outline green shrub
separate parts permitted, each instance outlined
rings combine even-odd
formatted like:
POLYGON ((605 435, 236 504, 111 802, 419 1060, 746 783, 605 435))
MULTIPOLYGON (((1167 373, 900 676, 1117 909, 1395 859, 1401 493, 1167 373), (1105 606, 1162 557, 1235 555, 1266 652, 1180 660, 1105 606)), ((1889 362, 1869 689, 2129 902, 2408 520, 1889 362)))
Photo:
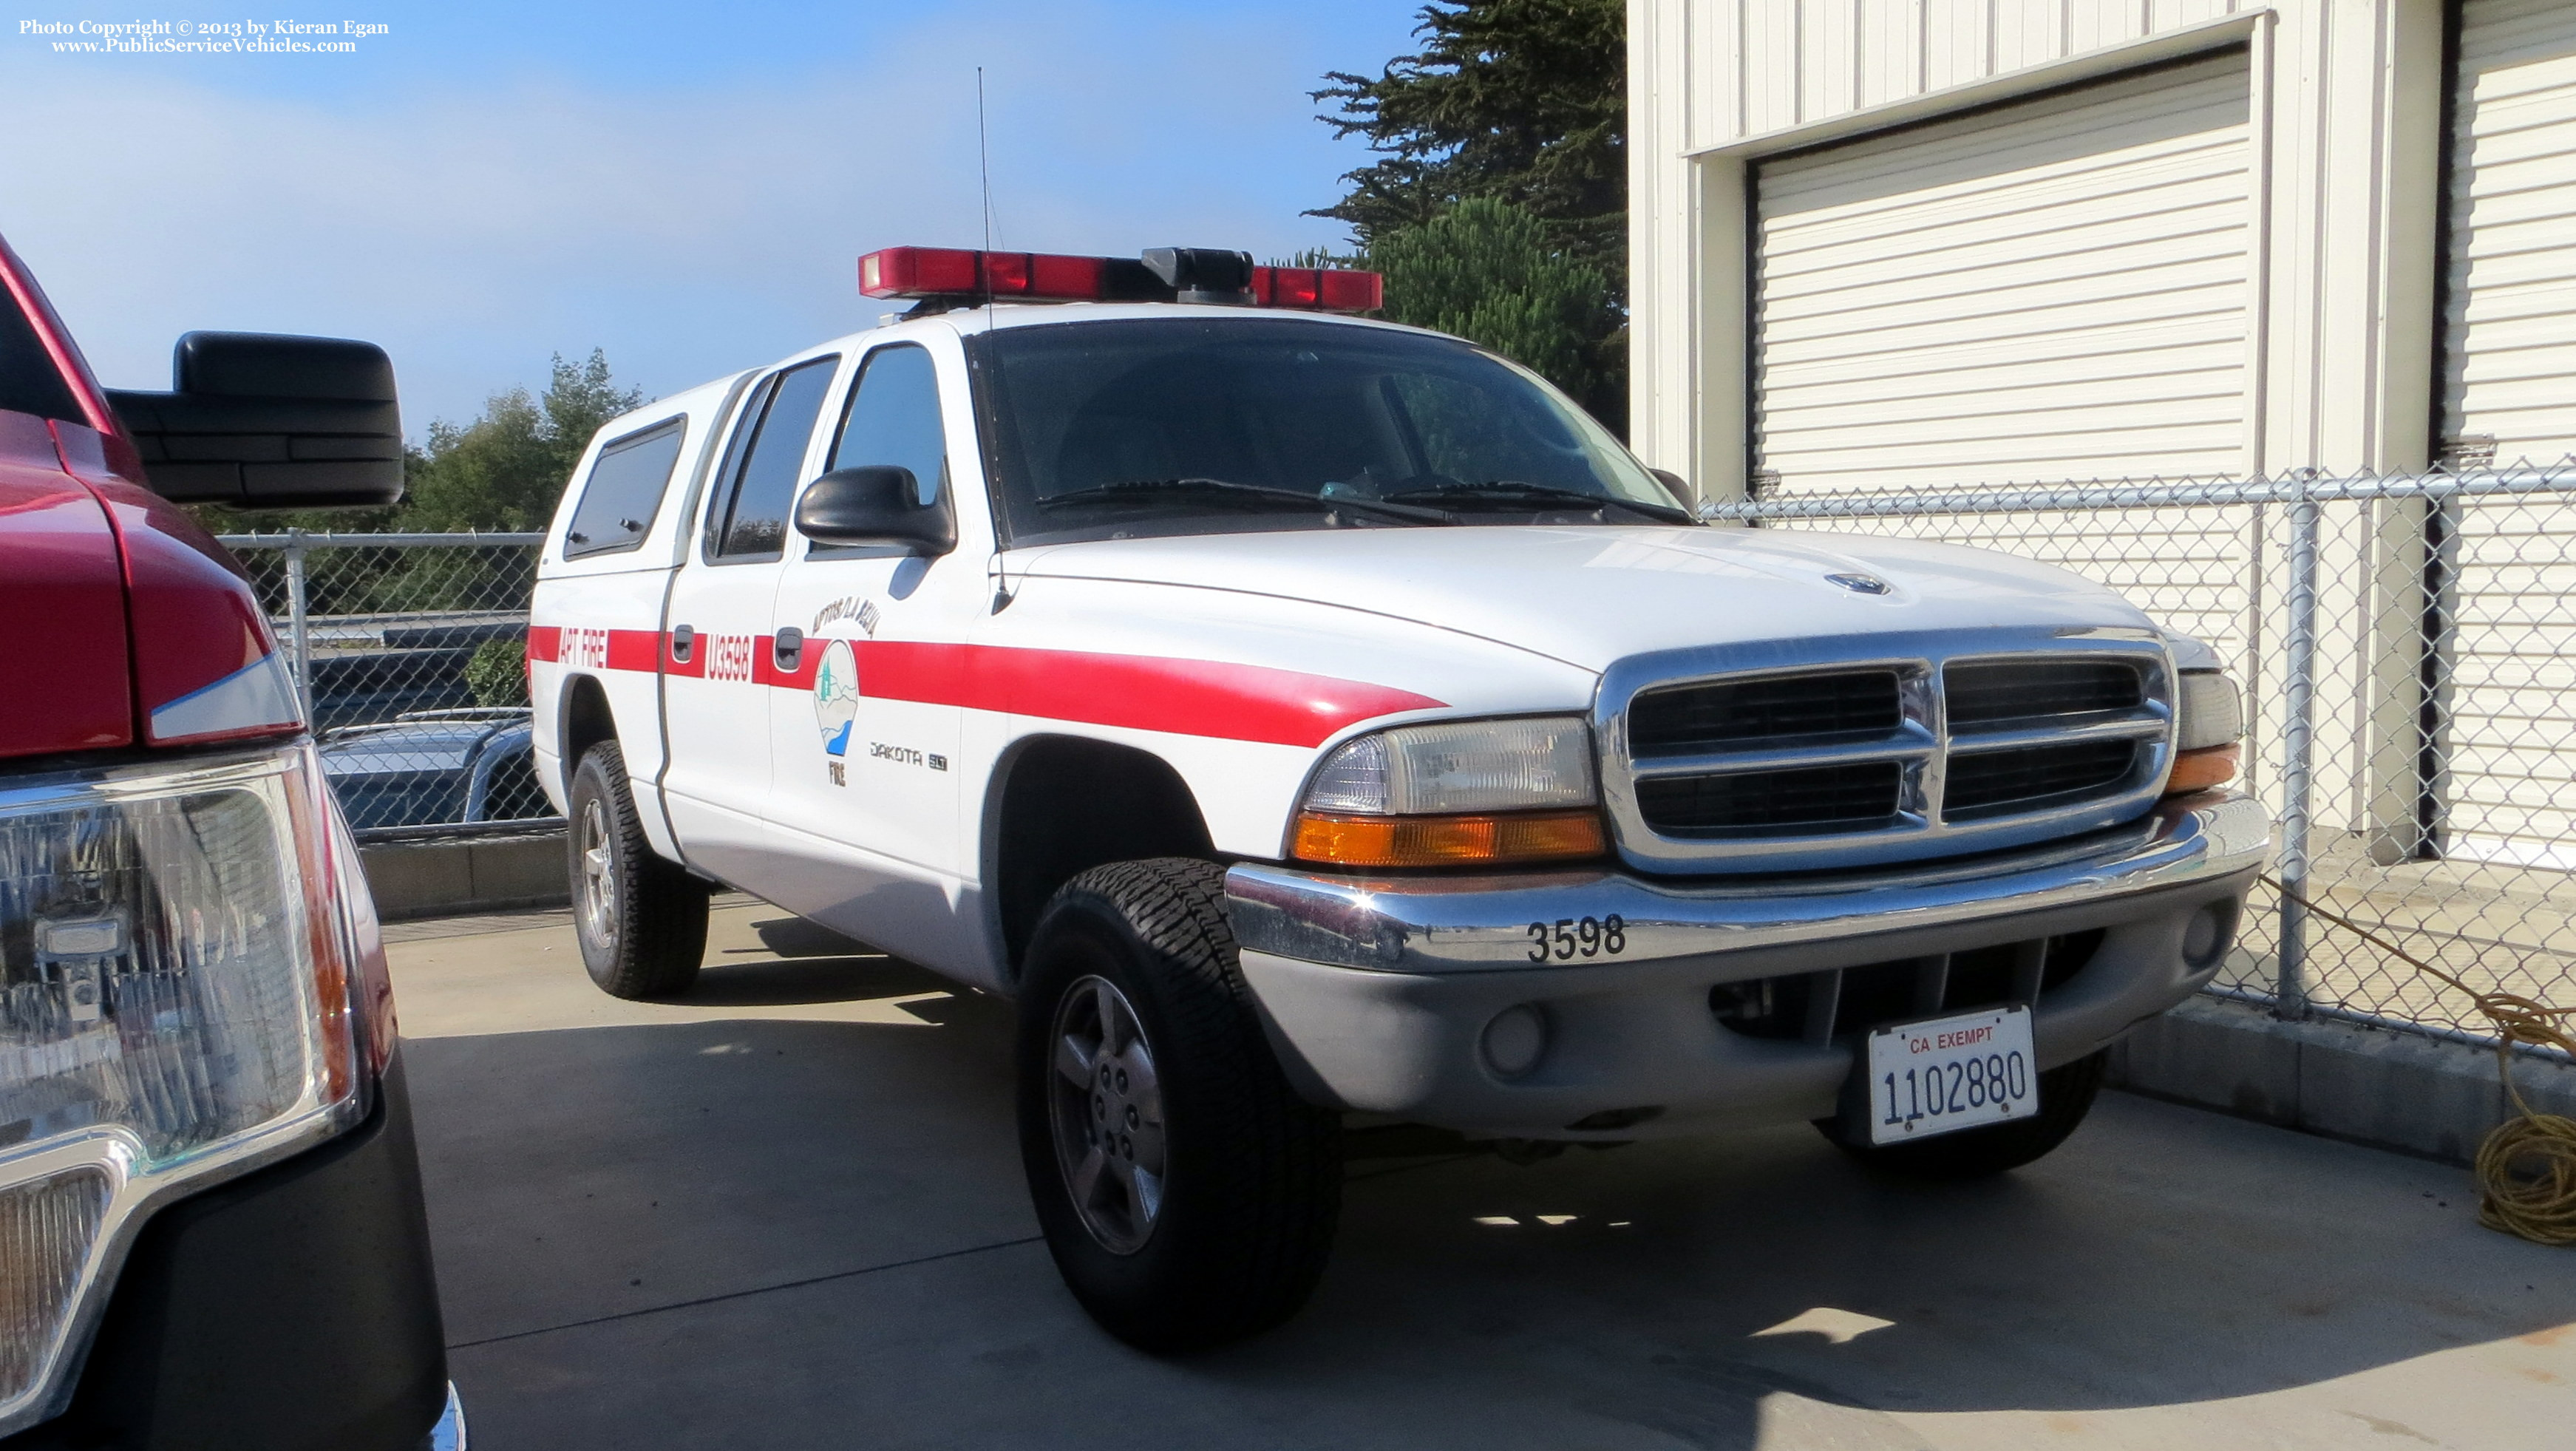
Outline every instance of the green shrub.
POLYGON ((524 639, 496 638, 485 642, 477 648, 467 665, 465 675, 467 685, 477 705, 487 707, 527 706, 529 702, 527 690, 524 639))

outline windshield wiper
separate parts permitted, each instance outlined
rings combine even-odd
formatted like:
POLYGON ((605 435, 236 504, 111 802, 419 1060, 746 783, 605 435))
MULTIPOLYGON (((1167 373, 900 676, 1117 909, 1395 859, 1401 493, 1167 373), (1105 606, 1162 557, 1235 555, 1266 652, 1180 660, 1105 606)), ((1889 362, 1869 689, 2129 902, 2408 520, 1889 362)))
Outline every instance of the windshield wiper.
POLYGON ((1414 523, 1445 524, 1457 522, 1449 512, 1436 508, 1345 497, 1328 497, 1296 490, 1203 477, 1117 481, 1037 499, 1040 508, 1090 503, 1136 502, 1185 495, 1194 501, 1234 503, 1247 508, 1291 508, 1317 511, 1346 510, 1414 523))
POLYGON ((1691 524, 1697 521, 1681 508, 1512 480, 1496 480, 1484 485, 1453 483, 1401 491, 1385 496, 1390 500, 1435 500, 1454 505, 1492 505, 1514 510, 1562 506, 1586 509, 1616 507, 1662 522, 1691 524))

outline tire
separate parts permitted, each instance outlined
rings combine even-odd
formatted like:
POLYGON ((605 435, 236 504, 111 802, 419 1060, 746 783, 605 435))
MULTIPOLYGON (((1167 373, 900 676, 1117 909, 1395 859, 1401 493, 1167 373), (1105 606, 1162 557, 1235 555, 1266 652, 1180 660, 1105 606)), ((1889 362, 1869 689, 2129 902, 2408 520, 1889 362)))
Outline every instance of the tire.
POLYGON ((567 838, 576 934, 586 970, 596 985, 613 996, 629 999, 665 998, 686 992, 694 983, 705 948, 709 893, 706 883, 654 853, 642 829, 619 745, 613 740, 595 745, 582 757, 571 782, 567 838))
POLYGON ((1839 1119, 1816 1120, 1819 1130, 1847 1154, 1873 1168, 1913 1179, 1953 1181, 1992 1176, 2033 1162, 2060 1146, 2084 1120, 2103 1082, 2109 1052, 2105 1050, 2039 1074, 2037 1088, 2038 1112, 2028 1119, 1957 1132, 1918 1142, 1878 1146, 1845 1138, 1839 1119))
POLYGON ((1325 1266, 1338 1217, 1342 1162, 1339 1114, 1308 1105, 1292 1091, 1265 1038, 1222 907, 1223 867, 1188 859, 1152 859, 1089 869, 1053 896, 1030 939, 1019 1004, 1018 1118, 1024 1167, 1047 1244, 1065 1282, 1085 1310, 1111 1334, 1149 1353, 1209 1349, 1276 1326, 1308 1299, 1325 1266))

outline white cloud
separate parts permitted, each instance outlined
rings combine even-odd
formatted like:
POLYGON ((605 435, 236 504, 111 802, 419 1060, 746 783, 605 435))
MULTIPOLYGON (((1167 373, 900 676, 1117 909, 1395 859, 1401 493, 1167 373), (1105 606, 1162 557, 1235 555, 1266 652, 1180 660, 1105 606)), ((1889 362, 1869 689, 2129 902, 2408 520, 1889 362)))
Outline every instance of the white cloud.
POLYGON ((839 76, 804 70, 794 82, 639 94, 532 81, 482 82, 364 102, 263 97, 170 82, 158 68, 0 58, 0 229, 28 261, 110 384, 166 387, 170 342, 191 327, 308 332, 368 338, 388 346, 404 381, 407 427, 470 415, 493 388, 541 380, 547 355, 604 346, 621 378, 664 393, 870 322, 883 307, 856 296, 852 263, 864 249, 903 242, 973 243, 980 235, 972 67, 986 64, 993 94, 995 201, 1007 246, 1125 252, 1164 242, 1242 246, 1266 255, 1337 238, 1339 228, 1295 214, 1336 194, 1332 178, 1354 160, 1308 118, 1306 58, 1261 53, 1222 28, 1101 44, 1072 27, 1058 31, 925 31, 839 76))

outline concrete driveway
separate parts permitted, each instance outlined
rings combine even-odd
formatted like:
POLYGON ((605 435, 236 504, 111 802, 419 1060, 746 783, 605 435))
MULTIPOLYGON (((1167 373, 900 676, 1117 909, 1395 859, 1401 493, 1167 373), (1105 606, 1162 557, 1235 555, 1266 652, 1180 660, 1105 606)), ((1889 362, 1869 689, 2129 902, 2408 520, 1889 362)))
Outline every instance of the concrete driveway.
POLYGON ((1059 1285, 1024 1201, 1004 1071, 1010 1008, 808 930, 761 903, 725 900, 698 991, 681 1004, 621 1004, 589 986, 561 915, 456 920, 395 928, 394 962, 456 1378, 480 1448, 1047 1447, 1835 1448, 2146 1447, 2563 1448, 2576 1443, 2576 1258, 2479 1229, 2465 1172, 2113 1093, 2065 1150, 1999 1182, 1930 1188, 1873 1179, 1803 1128, 1568 1155, 1524 1168, 1481 1154, 1354 1161, 1338 1251, 1318 1296, 1284 1331, 1213 1356, 1159 1362, 1097 1333, 1059 1285))

